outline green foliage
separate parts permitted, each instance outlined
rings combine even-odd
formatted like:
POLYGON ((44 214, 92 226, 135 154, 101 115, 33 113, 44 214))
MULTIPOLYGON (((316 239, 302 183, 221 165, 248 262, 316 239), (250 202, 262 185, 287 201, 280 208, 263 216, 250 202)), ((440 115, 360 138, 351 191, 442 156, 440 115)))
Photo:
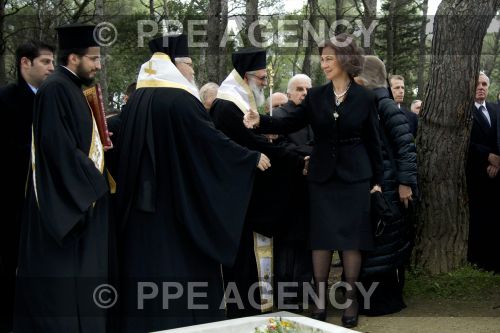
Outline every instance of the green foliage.
POLYGON ((388 74, 396 74, 403 75, 405 79, 405 99, 408 103, 415 98, 414 88, 417 88, 417 73, 419 64, 418 60, 419 52, 419 41, 420 27, 422 19, 422 13, 419 5, 422 1, 396 1, 393 13, 390 13, 390 6, 392 1, 384 0, 382 7, 382 17, 380 18, 376 33, 375 53, 386 62, 388 74), (392 66, 388 52, 388 40, 392 32, 393 38, 393 51, 392 66))
POLYGON ((476 266, 468 265, 454 271, 437 275, 431 275, 426 272, 418 270, 411 271, 407 274, 404 292, 407 297, 422 297, 434 299, 481 299, 491 293, 491 290, 500 290, 500 275, 496 275, 491 272, 486 272, 477 268, 476 266))

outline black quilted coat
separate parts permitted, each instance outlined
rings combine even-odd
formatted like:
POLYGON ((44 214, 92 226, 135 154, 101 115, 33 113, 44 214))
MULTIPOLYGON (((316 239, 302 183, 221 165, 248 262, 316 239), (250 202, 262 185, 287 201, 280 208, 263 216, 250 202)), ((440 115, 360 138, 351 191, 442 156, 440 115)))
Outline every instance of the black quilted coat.
MULTIPOLYGON (((392 203, 394 209, 402 215, 404 208, 399 200, 398 186, 402 184, 412 187, 412 191, 415 195, 417 188, 417 171, 416 150, 413 137, 410 130, 407 118, 394 101, 389 98, 388 90, 384 88, 373 89, 378 99, 378 110, 382 135, 383 151, 384 179, 382 185, 383 193, 388 202, 392 203)), ((363 259, 362 272, 363 276, 386 272, 399 267, 408 257, 411 250, 409 232, 409 223, 403 218, 386 225, 382 234, 375 239, 375 249, 364 254, 363 259)))

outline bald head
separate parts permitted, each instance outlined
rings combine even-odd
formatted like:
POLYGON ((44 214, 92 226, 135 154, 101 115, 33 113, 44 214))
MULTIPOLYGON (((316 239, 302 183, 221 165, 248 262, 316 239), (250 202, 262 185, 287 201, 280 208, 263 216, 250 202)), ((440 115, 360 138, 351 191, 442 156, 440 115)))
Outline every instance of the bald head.
MULTIPOLYGON (((272 98, 272 108, 278 107, 283 105, 287 103, 288 102, 288 98, 286 94, 279 92, 275 92, 277 93, 273 93, 272 98)), ((265 112, 268 113, 269 113, 269 106, 270 102, 268 101, 270 100, 269 97, 266 101, 265 106, 265 112)))

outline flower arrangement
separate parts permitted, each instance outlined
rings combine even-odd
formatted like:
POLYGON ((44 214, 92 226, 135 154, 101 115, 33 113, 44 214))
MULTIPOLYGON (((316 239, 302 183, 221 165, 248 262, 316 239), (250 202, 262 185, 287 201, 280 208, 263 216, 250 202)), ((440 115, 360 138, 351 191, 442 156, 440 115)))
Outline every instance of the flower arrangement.
POLYGON ((259 327, 255 328, 255 329, 254 333, 297 333, 296 325, 290 321, 285 320, 281 318, 269 318, 269 319, 266 325, 264 326, 259 327))

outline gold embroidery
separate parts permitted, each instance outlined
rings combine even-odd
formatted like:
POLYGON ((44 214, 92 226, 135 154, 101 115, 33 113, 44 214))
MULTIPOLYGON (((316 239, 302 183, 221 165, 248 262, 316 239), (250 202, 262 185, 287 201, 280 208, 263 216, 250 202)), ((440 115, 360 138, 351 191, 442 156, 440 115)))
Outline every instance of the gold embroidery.
POLYGON ((154 75, 158 72, 152 68, 152 63, 151 59, 148 63, 148 68, 145 69, 145 72, 149 75, 154 75))
POLYGON ((93 125, 92 134, 92 140, 90 149, 89 153, 89 157, 94 163, 97 169, 103 174, 104 170, 104 150, 99 135, 96 123, 91 111, 92 121, 93 125))

